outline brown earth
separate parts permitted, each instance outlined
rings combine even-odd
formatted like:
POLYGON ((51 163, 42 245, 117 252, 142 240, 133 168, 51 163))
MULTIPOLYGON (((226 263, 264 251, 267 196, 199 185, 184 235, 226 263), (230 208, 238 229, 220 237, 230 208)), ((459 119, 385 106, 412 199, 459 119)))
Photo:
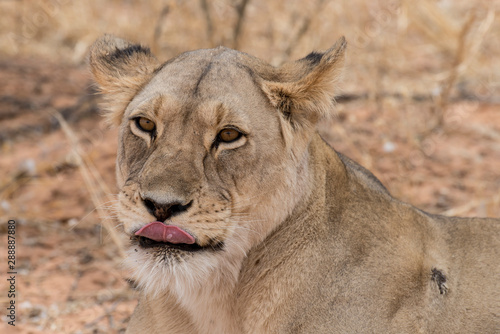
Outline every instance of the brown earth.
MULTIPOLYGON (((8 326, 5 321, 0 322, 0 333, 37 333, 118 333, 123 331, 136 303, 137 294, 126 281, 127 275, 120 267, 120 248, 103 226, 91 198, 91 193, 104 200, 106 194, 85 182, 77 157, 83 157, 94 164, 112 194, 117 191, 114 185, 114 159, 117 137, 116 129, 107 129, 98 115, 97 98, 92 89, 85 66, 57 65, 37 58, 0 61, 0 231, 0 294, 1 317, 5 320, 5 310, 10 300, 7 296, 7 220, 16 220, 16 328, 8 326), (52 114, 56 110, 61 113, 79 139, 79 151, 75 154, 75 147, 52 114)), ((477 99, 457 96, 445 109, 444 125, 435 127, 435 102, 431 98, 415 99, 394 95, 368 97, 361 94, 339 99, 337 116, 334 121, 320 125, 320 132, 333 147, 356 160, 374 172, 395 196, 433 213, 500 217, 500 114, 498 105, 482 103, 477 99)), ((120 229, 110 210, 104 219, 120 229)), ((103 200, 102 209, 106 209, 114 203, 103 200)))

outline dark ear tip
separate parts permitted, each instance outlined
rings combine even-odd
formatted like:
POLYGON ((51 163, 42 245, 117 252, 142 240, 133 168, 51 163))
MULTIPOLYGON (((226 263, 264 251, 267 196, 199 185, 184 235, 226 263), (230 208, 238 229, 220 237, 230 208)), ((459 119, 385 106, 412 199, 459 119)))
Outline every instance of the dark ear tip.
POLYGON ((123 39, 122 39, 110 34, 106 34, 99 38, 91 45, 90 50, 90 59, 91 63, 100 57, 104 57, 114 53, 118 49, 124 49, 132 45, 132 43, 123 39))

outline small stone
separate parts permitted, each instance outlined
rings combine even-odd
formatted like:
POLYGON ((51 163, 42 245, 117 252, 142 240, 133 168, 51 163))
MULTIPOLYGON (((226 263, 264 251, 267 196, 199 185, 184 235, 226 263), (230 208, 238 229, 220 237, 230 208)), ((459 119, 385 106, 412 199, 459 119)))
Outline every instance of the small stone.
POLYGON ((396 147, 396 144, 392 142, 388 141, 384 143, 383 147, 383 151, 387 153, 391 153, 395 151, 396 147))

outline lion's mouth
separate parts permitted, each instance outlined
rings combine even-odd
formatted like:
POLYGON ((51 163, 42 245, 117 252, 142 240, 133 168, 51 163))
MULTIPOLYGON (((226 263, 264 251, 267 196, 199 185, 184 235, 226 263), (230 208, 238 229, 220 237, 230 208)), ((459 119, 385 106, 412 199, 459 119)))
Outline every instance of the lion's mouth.
POLYGON ((164 248, 175 249, 183 251, 192 252, 199 251, 207 249, 211 249, 214 247, 208 246, 202 246, 196 243, 192 244, 186 244, 180 243, 176 244, 162 241, 158 241, 141 236, 134 236, 130 239, 135 243, 137 243, 140 247, 145 249, 154 248, 164 248))
POLYGON ((156 221, 148 224, 137 230, 131 238, 133 243, 137 243, 140 247, 145 249, 152 248, 166 248, 192 252, 204 250, 217 250, 222 248, 223 243, 219 242, 210 242, 206 245, 203 246, 197 243, 195 238, 190 234, 184 230, 176 226, 171 225, 167 225, 161 222, 156 221))

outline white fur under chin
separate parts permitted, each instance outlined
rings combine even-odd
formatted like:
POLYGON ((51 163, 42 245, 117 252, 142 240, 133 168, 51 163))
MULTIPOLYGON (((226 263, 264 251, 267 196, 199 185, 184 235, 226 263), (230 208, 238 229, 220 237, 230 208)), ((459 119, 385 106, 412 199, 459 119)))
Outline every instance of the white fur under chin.
POLYGON ((219 251, 201 251, 191 254, 179 261, 175 260, 171 263, 155 261, 152 249, 147 250, 141 249, 136 252, 132 248, 128 253, 124 264, 131 271, 131 275, 146 298, 155 299, 167 291, 177 298, 177 302, 191 315, 193 323, 199 333, 212 333, 212 329, 219 333, 225 333, 229 334, 234 332, 231 314, 232 308, 228 300, 237 281, 241 265, 246 255, 242 248, 234 244, 219 251), (217 323, 212 323, 210 319, 218 319, 217 323))
POLYGON ((176 295, 181 304, 189 295, 198 294, 201 288, 220 286, 234 286, 237 279, 241 263, 245 257, 245 252, 235 245, 219 251, 200 251, 190 254, 180 259, 170 258, 166 261, 156 260, 153 249, 140 249, 139 246, 130 249, 124 262, 125 267, 130 271, 131 278, 136 281, 140 290, 148 296, 155 297, 167 290, 176 295))

